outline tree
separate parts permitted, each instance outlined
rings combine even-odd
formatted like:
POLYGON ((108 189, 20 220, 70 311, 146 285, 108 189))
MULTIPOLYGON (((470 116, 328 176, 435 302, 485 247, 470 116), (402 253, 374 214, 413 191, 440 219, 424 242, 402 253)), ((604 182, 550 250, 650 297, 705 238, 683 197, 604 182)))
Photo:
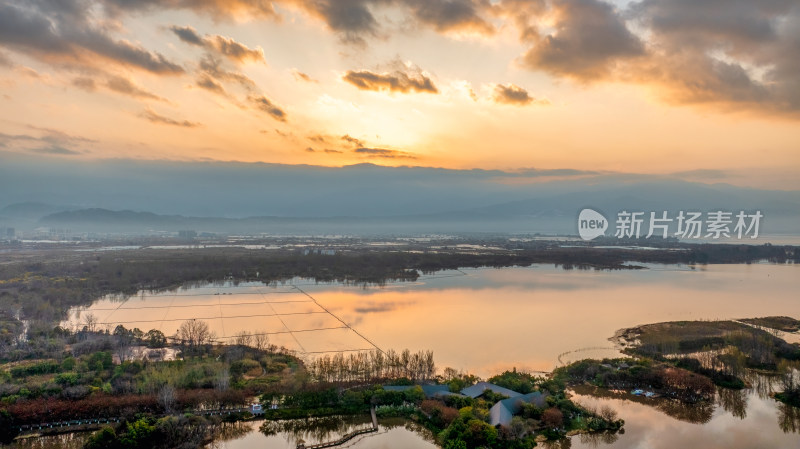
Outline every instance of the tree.
POLYGON ((255 348, 260 351, 263 351, 267 349, 269 344, 269 338, 266 332, 259 332, 253 335, 255 348))
POLYGON ((89 332, 95 332, 98 322, 98 318, 93 313, 89 313, 85 315, 83 322, 85 327, 83 328, 89 332))
POLYGON ((167 342, 165 334, 159 330, 156 329, 152 329, 146 333, 144 337, 146 343, 149 348, 161 348, 165 347, 167 342))
POLYGON ((131 358, 133 354, 132 348, 134 340, 133 333, 121 324, 115 328, 113 332, 116 342, 116 352, 121 364, 131 358))
POLYGON ((229 388, 230 382, 230 371, 228 367, 224 367, 218 374, 214 381, 214 385, 216 389, 221 391, 225 391, 229 388))
POLYGON ((561 427, 563 424, 563 413, 559 409, 552 407, 554 408, 547 408, 542 415, 542 422, 546 425, 550 427, 561 427))
POLYGON ((607 405, 603 405, 600 409, 598 413, 600 418, 608 422, 615 422, 617 419, 617 412, 607 405))
POLYGON ((8 444, 12 442, 19 432, 14 425, 14 419, 12 415, 5 410, 0 410, 0 443, 4 444, 8 444))
POLYGON ((181 343, 182 345, 190 347, 189 349, 193 350, 202 345, 209 343, 213 339, 213 334, 206 322, 193 319, 183 322, 180 326, 177 332, 177 338, 181 343))
POLYGON ((514 438, 520 439, 524 437, 527 431, 527 425, 525 421, 522 417, 518 416, 513 416, 510 425, 510 431, 514 438))
POLYGON ((171 386, 167 384, 161 387, 158 394, 158 399, 159 405, 161 405, 167 413, 172 413, 176 400, 176 393, 175 389, 171 386))
POLYGON ((253 336, 245 331, 240 331, 242 332, 237 333, 234 339, 235 344, 239 346, 249 347, 251 344, 253 336))

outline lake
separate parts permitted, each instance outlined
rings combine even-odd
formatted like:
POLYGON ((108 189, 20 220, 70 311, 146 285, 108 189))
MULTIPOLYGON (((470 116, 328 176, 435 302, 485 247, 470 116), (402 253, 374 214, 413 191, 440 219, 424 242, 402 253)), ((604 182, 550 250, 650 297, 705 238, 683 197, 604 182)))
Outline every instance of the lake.
MULTIPOLYGON (((315 283, 299 279, 276 285, 222 283, 155 294, 145 292, 130 298, 105 297, 86 309, 72 311, 70 321, 75 326, 89 312, 110 328, 119 323, 145 331, 154 328, 172 335, 183 320, 195 318, 207 321, 220 340, 229 340, 240 331, 268 333, 271 342, 311 357, 327 351, 370 349, 375 345, 383 349, 433 350, 439 369, 449 366, 486 377, 516 366, 517 370, 544 371, 580 358, 612 356, 619 354, 608 340, 620 328, 661 321, 738 318, 777 315, 800 317, 800 301, 796 298, 800 280, 800 267, 793 265, 754 264, 697 266, 647 265, 646 269, 613 271, 565 270, 551 266, 451 271, 424 276, 414 283, 391 283, 379 288, 315 283)), ((746 412, 731 413, 737 398, 723 397, 704 416, 703 425, 671 416, 651 403, 638 403, 624 397, 597 398, 582 393, 579 402, 601 401, 614 407, 626 421, 626 432, 612 441, 576 437, 571 440, 574 447, 610 443, 610 447, 684 447, 684 442, 697 441, 696 447, 797 447, 800 442, 795 419, 762 392, 748 389, 738 403, 746 412)), ((430 447, 430 442, 412 430, 396 427, 386 430, 393 438, 370 436, 355 442, 350 447, 430 447)), ((250 432, 237 439, 217 443, 218 447, 282 448, 292 446, 286 437, 250 432)))

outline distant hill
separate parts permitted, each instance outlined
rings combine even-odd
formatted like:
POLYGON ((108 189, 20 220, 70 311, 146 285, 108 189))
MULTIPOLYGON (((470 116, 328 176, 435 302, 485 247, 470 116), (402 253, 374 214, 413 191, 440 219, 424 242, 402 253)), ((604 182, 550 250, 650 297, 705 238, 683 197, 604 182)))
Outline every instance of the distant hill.
POLYGON ((54 205, 37 202, 23 202, 21 203, 17 203, 6 206, 0 210, 0 216, 11 218, 24 219, 30 219, 37 220, 45 216, 59 212, 77 209, 76 207, 54 205))
MULTIPOLYGON (((183 229, 222 233, 255 232, 303 234, 340 233, 352 234, 433 233, 460 233, 471 232, 576 234, 576 216, 583 207, 597 209, 613 219, 618 211, 761 210, 764 215, 764 232, 800 234, 800 192, 767 190, 687 181, 668 175, 649 175, 571 170, 465 170, 423 167, 388 167, 365 164, 342 167, 251 163, 103 160, 88 163, 59 159, 58 164, 48 165, 23 156, 15 156, 0 163, 0 192, 4 201, 17 203, 0 210, 0 216, 28 220, 21 230, 45 226, 81 231, 175 231, 183 229), (53 206, 80 203, 85 207, 53 206)), ((14 226, 14 221, 0 220, 0 226, 14 226)))
POLYGON ((99 208, 84 209, 60 212, 47 215, 41 218, 39 222, 43 224, 47 224, 94 223, 100 225, 132 225, 143 224, 147 225, 154 224, 180 224, 188 219, 185 217, 174 215, 170 216, 164 215, 160 215, 150 212, 138 212, 127 210, 115 211, 99 208))

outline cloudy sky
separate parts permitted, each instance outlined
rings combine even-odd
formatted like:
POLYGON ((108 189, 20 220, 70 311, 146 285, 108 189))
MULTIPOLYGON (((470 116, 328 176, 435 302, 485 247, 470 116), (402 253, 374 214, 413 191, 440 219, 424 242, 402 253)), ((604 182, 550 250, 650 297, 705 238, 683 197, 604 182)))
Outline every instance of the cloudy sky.
POLYGON ((126 159, 260 162, 338 166, 362 163, 467 169, 542 170, 566 169, 680 176, 689 180, 773 189, 800 190, 800 3, 796 0, 655 0, 606 2, 595 0, 0 0, 0 155, 36 156, 49 165, 65 160, 126 159))

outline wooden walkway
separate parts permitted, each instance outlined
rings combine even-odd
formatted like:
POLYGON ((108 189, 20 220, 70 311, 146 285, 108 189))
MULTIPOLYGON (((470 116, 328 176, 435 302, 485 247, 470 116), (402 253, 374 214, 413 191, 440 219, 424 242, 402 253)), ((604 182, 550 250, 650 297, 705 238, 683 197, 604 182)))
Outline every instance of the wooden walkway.
POLYGON ((372 427, 355 430, 344 435, 340 438, 336 440, 311 445, 307 445, 304 443, 298 443, 296 447, 299 449, 316 449, 327 448, 341 445, 351 440, 357 436, 377 432, 378 430, 378 425, 375 408, 374 406, 370 409, 372 421, 372 427))

